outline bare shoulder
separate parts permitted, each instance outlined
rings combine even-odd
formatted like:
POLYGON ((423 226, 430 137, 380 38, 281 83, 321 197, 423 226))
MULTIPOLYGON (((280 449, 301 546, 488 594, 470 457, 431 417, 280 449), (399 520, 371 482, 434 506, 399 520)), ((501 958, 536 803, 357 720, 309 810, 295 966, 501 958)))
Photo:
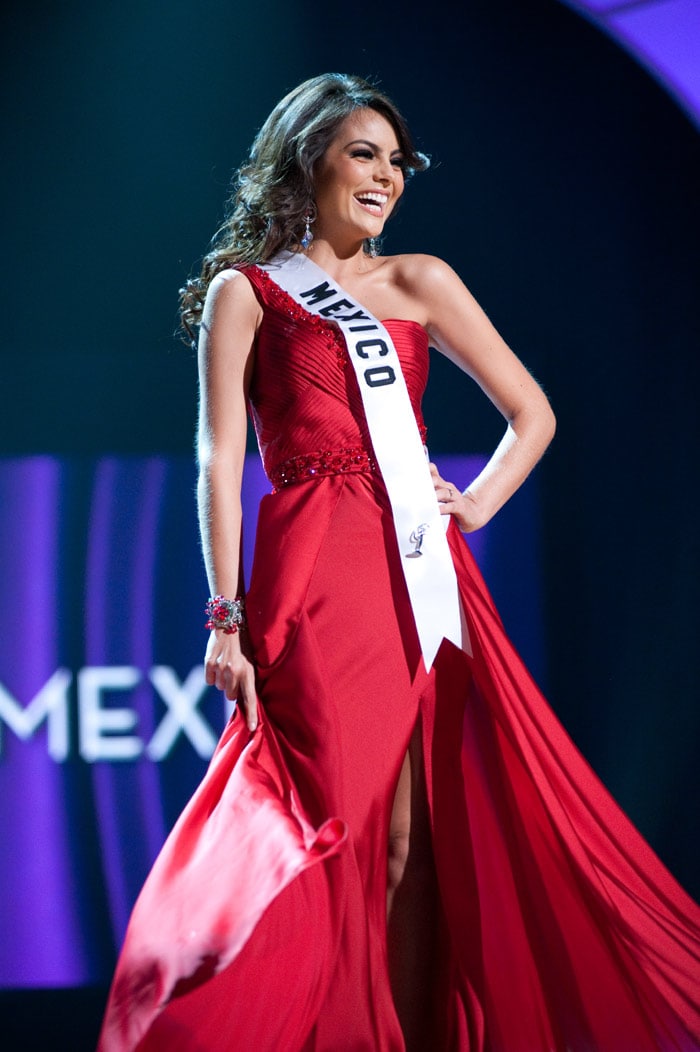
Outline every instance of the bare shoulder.
POLYGON ((394 256, 386 260, 390 268, 392 282, 419 302, 425 302, 434 298, 436 294, 462 284, 454 270, 439 257, 426 254, 411 253, 394 256))
POLYGON ((482 336, 492 328, 479 304, 454 270, 440 258, 428 255, 413 254, 395 257, 395 283, 402 284, 404 293, 412 300, 433 345, 450 356, 451 350, 463 343, 466 337, 478 331, 482 336))
POLYGON ((235 319, 239 323, 257 325, 262 316, 262 309, 249 279, 239 270, 231 268, 222 271, 213 278, 209 285, 206 296, 202 321, 203 327, 209 327, 216 319, 216 322, 235 319))

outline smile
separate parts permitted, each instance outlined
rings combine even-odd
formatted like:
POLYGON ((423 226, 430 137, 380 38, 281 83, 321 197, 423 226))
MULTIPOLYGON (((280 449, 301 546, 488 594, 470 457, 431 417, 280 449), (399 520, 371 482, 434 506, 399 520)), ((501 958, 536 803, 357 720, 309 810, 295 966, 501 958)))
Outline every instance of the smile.
POLYGON ((382 216, 386 206, 388 198, 388 194, 379 192, 368 191, 360 193, 355 196, 355 200, 367 211, 371 214, 377 216, 382 216))

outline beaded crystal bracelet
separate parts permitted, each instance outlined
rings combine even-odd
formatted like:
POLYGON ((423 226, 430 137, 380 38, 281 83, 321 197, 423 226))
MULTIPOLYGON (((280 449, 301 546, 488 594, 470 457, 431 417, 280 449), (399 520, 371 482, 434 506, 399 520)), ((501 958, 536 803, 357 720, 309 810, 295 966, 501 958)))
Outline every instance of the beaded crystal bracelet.
POLYGON ((244 601, 240 596, 233 600, 226 599, 222 594, 208 599, 205 610, 208 619, 205 624, 205 628, 209 630, 219 629, 228 634, 234 634, 245 627, 244 601))

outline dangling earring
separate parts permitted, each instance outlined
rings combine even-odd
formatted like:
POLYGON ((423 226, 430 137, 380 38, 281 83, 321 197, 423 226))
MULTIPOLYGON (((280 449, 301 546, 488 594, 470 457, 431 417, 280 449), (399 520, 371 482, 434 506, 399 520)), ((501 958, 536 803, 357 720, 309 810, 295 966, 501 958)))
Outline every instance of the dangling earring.
POLYGON ((369 238, 369 254, 371 258, 376 258, 378 253, 377 242, 374 237, 369 238))
POLYGON ((315 220, 316 217, 315 210, 309 209, 304 217, 305 229, 303 234, 300 240, 300 244, 303 250, 308 250, 310 247, 314 239, 314 235, 311 229, 311 225, 315 220))

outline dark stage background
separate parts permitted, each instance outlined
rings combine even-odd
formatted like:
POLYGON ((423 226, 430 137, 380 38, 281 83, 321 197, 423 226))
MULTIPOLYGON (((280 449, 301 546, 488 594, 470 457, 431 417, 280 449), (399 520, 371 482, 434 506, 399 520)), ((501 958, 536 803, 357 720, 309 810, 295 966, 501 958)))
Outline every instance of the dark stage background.
MULTIPOLYGON (((477 0, 368 10, 311 3, 166 2, 98 4, 77 0, 59 5, 9 3, 2 18, 0 75, 3 83, 2 419, 0 454, 6 460, 47 453, 77 465, 71 478, 103 455, 189 457, 196 411, 193 354, 174 338, 176 293, 220 219, 231 172, 277 98, 302 79, 331 68, 376 77, 402 107, 434 166, 414 181, 387 232, 386 252, 426 251, 452 263, 551 397, 560 424, 554 444, 537 472, 547 689, 552 705, 602 778, 677 877, 696 895, 700 892, 696 772, 699 729, 697 410, 699 330, 700 140, 691 121, 649 75, 598 30, 555 0, 477 0)), ((60 991, 8 990, 0 994, 5 1048, 92 1048, 104 995, 102 986, 60 991)), ((502 431, 501 420, 470 382, 436 358, 425 406, 432 453, 490 451, 502 431)), ((34 640, 47 630, 40 614, 20 605, 11 614, 25 628, 15 661, 31 665, 34 640)), ((512 542, 513 567, 530 558, 528 539, 512 542)), ((526 610, 530 599, 513 569, 510 591, 526 610)), ((100 964, 106 980, 113 961, 113 946, 100 964)))

